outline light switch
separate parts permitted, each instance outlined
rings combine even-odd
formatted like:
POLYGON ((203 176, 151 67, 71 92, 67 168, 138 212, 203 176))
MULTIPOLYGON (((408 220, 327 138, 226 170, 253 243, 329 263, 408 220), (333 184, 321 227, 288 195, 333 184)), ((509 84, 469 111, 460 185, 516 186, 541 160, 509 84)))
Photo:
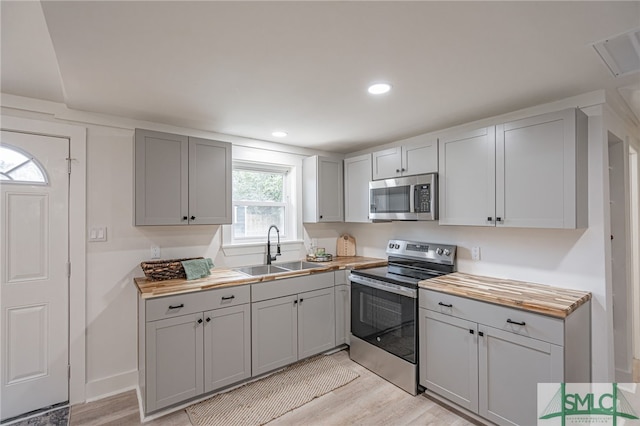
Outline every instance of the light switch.
POLYGON ((107 228, 103 226, 98 226, 90 228, 89 233, 89 241, 92 242, 102 242, 107 241, 107 228))
POLYGON ((151 246, 151 258, 154 259, 160 259, 161 255, 160 247, 158 246, 151 246))

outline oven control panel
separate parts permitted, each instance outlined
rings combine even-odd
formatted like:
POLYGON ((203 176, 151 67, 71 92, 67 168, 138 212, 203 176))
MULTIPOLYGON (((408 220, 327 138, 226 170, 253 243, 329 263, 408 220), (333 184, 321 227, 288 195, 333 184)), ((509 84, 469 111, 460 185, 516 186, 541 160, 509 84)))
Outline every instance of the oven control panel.
POLYGON ((443 244, 420 242, 400 240, 389 240, 386 251, 387 255, 410 257, 446 264, 453 264, 455 258, 456 246, 443 244))

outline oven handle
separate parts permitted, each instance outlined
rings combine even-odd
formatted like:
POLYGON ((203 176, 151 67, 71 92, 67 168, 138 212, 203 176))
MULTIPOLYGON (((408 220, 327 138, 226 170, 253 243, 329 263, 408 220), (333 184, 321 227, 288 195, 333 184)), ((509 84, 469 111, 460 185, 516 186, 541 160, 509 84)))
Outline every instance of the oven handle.
POLYGON ((364 279, 358 275, 350 274, 348 279, 352 282, 369 287, 392 293, 402 296, 409 297, 415 299, 417 298, 417 290, 394 284, 382 281, 364 279))

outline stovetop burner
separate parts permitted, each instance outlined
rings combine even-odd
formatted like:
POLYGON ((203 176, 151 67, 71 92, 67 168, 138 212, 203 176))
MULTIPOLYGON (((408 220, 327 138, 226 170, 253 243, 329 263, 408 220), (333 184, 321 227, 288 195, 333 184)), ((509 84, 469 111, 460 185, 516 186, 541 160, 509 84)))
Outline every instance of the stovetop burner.
POLYGON ((355 274, 409 287, 417 287, 419 281, 447 274, 455 271, 455 258, 456 246, 430 243, 400 240, 390 240, 387 245, 388 267, 383 267, 351 271, 355 274))

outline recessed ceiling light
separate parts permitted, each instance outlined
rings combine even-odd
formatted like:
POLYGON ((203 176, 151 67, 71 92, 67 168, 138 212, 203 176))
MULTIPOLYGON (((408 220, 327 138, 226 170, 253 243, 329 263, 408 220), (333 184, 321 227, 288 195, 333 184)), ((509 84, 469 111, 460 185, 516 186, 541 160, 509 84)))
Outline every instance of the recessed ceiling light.
POLYGON ((372 94, 383 94, 389 92, 391 88, 391 85, 386 83, 377 83, 372 85, 368 87, 368 92, 372 94))
POLYGON ((271 134, 275 137, 282 138, 280 137, 285 137, 289 134, 287 132, 281 131, 275 131, 271 134))

